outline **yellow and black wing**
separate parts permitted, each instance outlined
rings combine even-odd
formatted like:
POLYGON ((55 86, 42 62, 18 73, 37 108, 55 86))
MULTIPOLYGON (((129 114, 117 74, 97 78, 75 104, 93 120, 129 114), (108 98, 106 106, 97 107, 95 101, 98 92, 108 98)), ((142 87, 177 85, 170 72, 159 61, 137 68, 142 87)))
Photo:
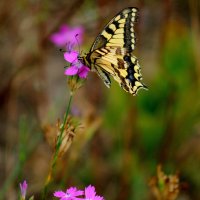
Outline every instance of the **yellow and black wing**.
POLYGON ((114 17, 104 28, 102 32, 98 35, 93 44, 90 50, 90 52, 94 51, 96 49, 107 46, 115 46, 125 48, 127 49, 127 51, 131 52, 134 50, 135 46, 135 40, 134 25, 137 19, 138 15, 138 9, 134 7, 130 7, 123 10, 114 17))
POLYGON ((96 50, 91 53, 90 58, 94 67, 99 75, 107 86, 110 87, 110 82, 109 75, 111 75, 119 84, 125 91, 131 93, 132 95, 136 95, 138 90, 141 88, 146 88, 146 86, 142 83, 141 82, 142 76, 140 72, 140 66, 136 57, 132 55, 132 53, 127 51, 127 49, 119 47, 113 47, 109 46, 107 47, 103 47, 96 50))

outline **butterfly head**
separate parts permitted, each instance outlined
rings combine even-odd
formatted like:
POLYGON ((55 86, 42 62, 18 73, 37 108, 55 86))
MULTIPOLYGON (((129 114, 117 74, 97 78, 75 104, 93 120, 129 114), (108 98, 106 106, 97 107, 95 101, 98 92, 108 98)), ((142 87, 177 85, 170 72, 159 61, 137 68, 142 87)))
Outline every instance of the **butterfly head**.
POLYGON ((90 66, 90 65, 87 59, 87 54, 83 55, 83 57, 80 53, 77 58, 79 62, 83 64, 83 65, 90 66))
POLYGON ((79 62, 83 63, 83 57, 79 54, 77 58, 79 62))

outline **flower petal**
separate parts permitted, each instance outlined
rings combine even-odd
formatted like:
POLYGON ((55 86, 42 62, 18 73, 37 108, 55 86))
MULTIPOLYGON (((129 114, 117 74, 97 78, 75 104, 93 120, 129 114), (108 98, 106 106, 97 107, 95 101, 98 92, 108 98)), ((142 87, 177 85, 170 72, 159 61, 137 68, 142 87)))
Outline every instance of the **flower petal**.
POLYGON ((71 188, 67 189, 67 193, 71 195, 70 196, 74 197, 79 196, 84 194, 85 193, 81 190, 77 190, 77 188, 75 187, 69 187, 71 188))
POLYGON ((100 196, 96 195, 98 196, 95 196, 93 200, 104 200, 104 198, 100 196))
POLYGON ((71 200, 71 198, 69 197, 64 197, 66 196, 63 197, 59 200, 71 200))
POLYGON ((78 56, 78 52, 74 51, 70 51, 72 52, 65 52, 64 55, 64 59, 69 62, 71 63, 76 61, 78 56))
POLYGON ((53 33, 50 37, 49 39, 57 46, 59 47, 63 47, 68 43, 70 42, 71 43, 77 44, 77 38, 80 44, 82 43, 82 39, 84 31, 83 27, 81 26, 74 27, 70 27, 64 24, 59 28, 58 32, 53 33))
POLYGON ((66 26, 64 27, 65 26, 61 27, 60 31, 55 33, 50 36, 50 38, 51 42, 55 44, 56 46, 61 47, 65 46, 68 41, 69 43, 68 37, 67 39, 67 34, 68 28, 66 26))
POLYGON ((63 197, 67 194, 62 191, 56 191, 55 193, 54 191, 54 196, 57 197, 63 197))
POLYGON ((71 66, 65 70, 64 74, 70 76, 76 75, 78 73, 78 69, 77 66, 71 66))
POLYGON ((76 44, 77 44, 77 39, 80 45, 82 42, 84 30, 82 26, 77 26, 73 28, 72 27, 69 33, 69 37, 70 35, 71 37, 70 41, 76 44))
POLYGON ((21 182, 19 185, 20 185, 20 186, 21 195, 24 199, 26 195, 26 192, 28 185, 25 179, 22 184, 21 182))
POLYGON ((86 78, 88 74, 88 73, 90 70, 87 66, 83 66, 79 69, 78 76, 81 78, 86 78))
POLYGON ((50 40, 56 45, 59 47, 60 47, 64 46, 67 42, 68 40, 69 42, 67 35, 70 30, 70 26, 69 28, 68 26, 64 24, 64 25, 61 26, 58 32, 54 33, 50 36, 50 40))
POLYGON ((89 186, 85 188, 85 195, 86 199, 93 199, 95 196, 96 195, 95 188, 94 186, 89 185, 89 186))

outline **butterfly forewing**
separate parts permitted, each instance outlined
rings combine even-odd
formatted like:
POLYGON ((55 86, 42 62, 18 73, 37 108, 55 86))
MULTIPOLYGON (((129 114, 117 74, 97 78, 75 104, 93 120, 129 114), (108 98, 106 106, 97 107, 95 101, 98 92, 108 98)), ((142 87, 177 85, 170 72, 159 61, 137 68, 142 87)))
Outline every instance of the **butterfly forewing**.
POLYGON ((130 52, 134 50, 135 46, 135 42, 134 25, 135 22, 138 14, 138 9, 136 8, 131 7, 125 9, 118 14, 105 26, 103 30, 97 37, 91 48, 90 52, 101 47, 108 46, 116 46, 120 47, 125 48, 130 52))

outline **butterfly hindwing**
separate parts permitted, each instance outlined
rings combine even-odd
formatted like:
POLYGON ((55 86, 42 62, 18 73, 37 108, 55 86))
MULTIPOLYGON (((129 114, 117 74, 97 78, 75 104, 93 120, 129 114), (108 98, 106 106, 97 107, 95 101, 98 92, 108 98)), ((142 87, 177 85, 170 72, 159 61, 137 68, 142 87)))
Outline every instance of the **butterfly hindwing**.
POLYGON ((137 58, 134 56, 124 48, 116 47, 111 47, 107 46, 109 47, 104 47, 96 50, 91 53, 90 57, 92 64, 93 62, 94 70, 97 71, 101 78, 103 77, 99 74, 99 71, 102 71, 102 73, 106 72, 107 76, 111 75, 119 84, 125 91, 135 95, 140 88, 145 87, 141 82, 142 77, 140 71, 140 67, 137 58))
POLYGON ((99 65, 99 67, 95 67, 97 68, 95 69, 100 78, 102 79, 105 85, 106 85, 109 89, 111 85, 111 81, 109 75, 106 71, 107 70, 103 70, 99 65))
POLYGON ((135 46, 135 42, 134 25, 136 21, 138 13, 138 9, 133 7, 130 7, 125 9, 119 13, 105 26, 103 30, 97 37, 91 48, 90 52, 101 47, 108 46, 116 46, 120 47, 125 48, 130 52, 134 50, 135 46))

